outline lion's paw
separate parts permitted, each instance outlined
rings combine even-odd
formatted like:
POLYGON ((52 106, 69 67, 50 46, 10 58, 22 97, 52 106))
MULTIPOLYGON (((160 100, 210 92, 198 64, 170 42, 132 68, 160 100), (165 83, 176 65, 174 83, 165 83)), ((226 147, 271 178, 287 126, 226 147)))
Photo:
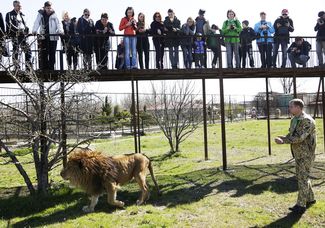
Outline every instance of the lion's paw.
POLYGON ((117 201, 116 204, 116 206, 123 208, 125 204, 125 203, 121 201, 117 201))
POLYGON ((83 212, 88 213, 95 211, 94 210, 94 208, 90 208, 87 204, 87 206, 85 206, 82 208, 83 212))
POLYGON ((143 204, 143 201, 139 200, 137 200, 136 203, 137 206, 139 206, 143 204))

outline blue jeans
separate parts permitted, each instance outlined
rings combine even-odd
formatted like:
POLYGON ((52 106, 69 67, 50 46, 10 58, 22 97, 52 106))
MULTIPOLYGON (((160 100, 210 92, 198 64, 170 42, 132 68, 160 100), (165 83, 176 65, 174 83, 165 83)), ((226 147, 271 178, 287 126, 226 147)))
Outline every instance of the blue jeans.
POLYGON ((173 69, 178 67, 179 57, 179 47, 177 46, 171 46, 173 47, 168 47, 169 49, 169 58, 173 69))
POLYGON ((182 45, 183 57, 184 61, 184 65, 186 69, 191 69, 193 59, 192 56, 192 46, 190 45, 182 45))
POLYGON ((319 65, 320 66, 322 66, 324 62, 323 61, 323 54, 325 54, 325 41, 317 40, 316 43, 316 52, 318 57, 319 65))
POLYGON ((226 42, 226 46, 227 60, 227 67, 229 68, 233 68, 233 55, 235 55, 236 67, 236 68, 240 68, 240 64, 239 47, 239 43, 232 43, 226 42))
POLYGON ((128 69, 137 68, 137 52, 136 48, 137 38, 134 36, 124 37, 125 53, 125 67, 128 69), (131 60, 132 57, 132 62, 131 60))
POLYGON ((276 67, 276 63, 278 52, 279 47, 281 46, 282 56, 282 61, 281 68, 285 68, 286 67, 287 57, 287 49, 288 45, 287 40, 282 40, 284 41, 278 41, 274 43, 273 50, 273 67, 276 67))
POLYGON ((307 55, 295 55, 291 53, 289 53, 289 59, 291 63, 291 66, 292 68, 296 68, 296 63, 303 66, 305 69, 307 61, 311 58, 307 55))

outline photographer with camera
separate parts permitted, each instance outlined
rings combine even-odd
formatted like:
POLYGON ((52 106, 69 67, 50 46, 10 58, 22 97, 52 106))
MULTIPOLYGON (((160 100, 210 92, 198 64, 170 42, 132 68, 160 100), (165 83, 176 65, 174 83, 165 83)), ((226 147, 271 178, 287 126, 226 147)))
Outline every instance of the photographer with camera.
POLYGON ((124 35, 125 35, 124 39, 125 53, 125 63, 126 69, 137 69, 137 48, 136 50, 137 40, 136 33, 137 27, 137 23, 135 19, 134 18, 134 9, 131 7, 127 7, 126 11, 125 12, 125 17, 122 18, 120 23, 119 28, 120 31, 124 30, 124 35), (132 55, 132 60, 131 58, 132 55))
POLYGON ((256 42, 260 53, 261 63, 261 68, 271 68, 272 64, 272 54, 273 42, 273 38, 271 37, 274 32, 274 29, 271 23, 266 21, 266 13, 261 11, 260 16, 261 20, 257 23, 255 24, 254 29, 257 34, 257 37, 256 42))
POLYGON ((227 13, 227 18, 228 18, 223 24, 222 28, 222 32, 225 37, 225 41, 227 56, 227 64, 228 68, 233 68, 233 55, 235 55, 236 67, 236 68, 240 68, 239 44, 240 40, 239 35, 242 30, 241 24, 239 20, 236 17, 236 13, 232 10, 228 10, 227 13))
POLYGON ((13 1, 13 5, 14 9, 6 14, 7 36, 12 39, 13 53, 13 62, 17 70, 18 69, 20 68, 18 58, 19 60, 19 49, 21 48, 22 51, 25 52, 25 58, 26 70, 30 70, 32 66, 31 60, 32 56, 32 52, 31 51, 30 46, 27 40, 27 36, 29 32, 29 28, 26 25, 26 20, 25 16, 21 11, 21 7, 22 9, 21 3, 18 1, 13 1))
POLYGON ((282 16, 281 16, 275 21, 273 26, 275 30, 274 40, 273 59, 273 67, 276 68, 276 63, 278 52, 279 46, 281 46, 282 56, 282 61, 281 68, 285 68, 286 67, 287 55, 287 49, 289 42, 290 32, 293 32, 294 30, 293 22, 291 18, 289 18, 288 13, 289 13, 287 9, 283 9, 282 12, 282 16))
POLYGON ((316 43, 316 51, 318 58, 319 63, 319 67, 324 67, 323 56, 324 53, 325 55, 325 13, 324 11, 320 11, 318 14, 318 15, 317 23, 314 29, 317 33, 316 38, 317 36, 316 43))
POLYGON ((309 52, 311 49, 311 44, 303 39, 302 37, 296 37, 295 40, 288 49, 289 60, 290 60, 292 69, 293 68, 296 68, 296 63, 303 66, 304 69, 306 66, 307 61, 311 58, 309 56, 309 52))

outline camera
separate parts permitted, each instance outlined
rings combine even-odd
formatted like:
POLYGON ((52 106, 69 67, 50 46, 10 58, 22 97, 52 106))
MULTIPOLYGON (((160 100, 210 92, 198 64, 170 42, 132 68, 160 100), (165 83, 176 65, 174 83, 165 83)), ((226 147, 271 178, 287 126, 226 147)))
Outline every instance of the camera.
POLYGON ((268 32, 267 31, 263 31, 263 36, 268 36, 268 32))
POLYGON ((230 26, 230 30, 231 28, 232 30, 236 28, 235 27, 234 24, 231 24, 230 26))

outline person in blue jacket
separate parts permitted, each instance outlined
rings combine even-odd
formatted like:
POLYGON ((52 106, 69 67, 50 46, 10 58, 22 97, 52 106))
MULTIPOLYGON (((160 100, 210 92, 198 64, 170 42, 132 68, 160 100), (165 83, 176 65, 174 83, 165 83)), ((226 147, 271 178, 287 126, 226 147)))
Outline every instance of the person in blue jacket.
POLYGON ((272 54, 273 42, 273 38, 271 37, 274 32, 274 29, 271 22, 267 22, 266 19, 266 13, 261 11, 260 16, 261 20, 257 23, 255 24, 254 29, 257 34, 257 38, 256 40, 258 48, 260 53, 261 59, 261 68, 271 68, 272 66, 272 54))

